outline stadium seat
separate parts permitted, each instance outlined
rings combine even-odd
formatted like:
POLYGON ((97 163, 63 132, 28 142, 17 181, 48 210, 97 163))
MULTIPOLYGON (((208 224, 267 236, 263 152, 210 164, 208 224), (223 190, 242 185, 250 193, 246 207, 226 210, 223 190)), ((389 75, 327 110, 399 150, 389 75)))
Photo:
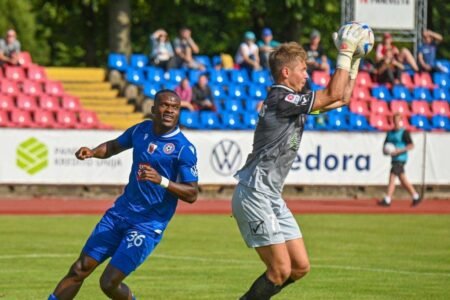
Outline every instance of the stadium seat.
POLYGON ((440 115, 436 115, 432 117, 431 121, 433 129, 443 130, 448 131, 450 131, 450 121, 448 117, 440 115))
POLYGON ((388 119, 386 115, 375 114, 371 114, 369 118, 369 122, 370 126, 382 131, 387 131, 392 129, 394 127, 388 119))
POLYGON ((307 115, 305 120, 304 127, 305 130, 315 130, 315 122, 316 118, 312 115, 307 115))
POLYGON ((400 100, 392 100, 390 104, 390 109, 392 113, 397 113, 408 116, 411 114, 408 103, 406 101, 400 100))
POLYGON ((221 124, 218 117, 217 113, 208 111, 203 111, 201 112, 200 113, 200 120, 201 128, 204 129, 217 129, 221 128, 221 124))
POLYGON ((210 83, 220 85, 226 84, 229 82, 227 74, 227 72, 223 70, 211 70, 209 74, 210 83))
POLYGON ((413 101, 412 96, 409 90, 406 86, 402 85, 394 85, 392 89, 393 100, 394 99, 399 100, 403 100, 409 102, 413 101))
POLYGON ((448 102, 444 101, 433 101, 431 104, 431 110, 433 114, 433 115, 437 115, 450 116, 450 108, 448 102))
POLYGON ((350 111, 348 106, 342 106, 340 107, 339 107, 328 112, 328 114, 334 114, 347 115, 351 112, 350 111))
POLYGON ((114 53, 110 53, 108 56, 108 68, 111 69, 121 71, 123 72, 124 71, 128 68, 127 58, 126 58, 125 54, 114 53))
POLYGON ((64 91, 61 83, 57 81, 46 81, 44 87, 45 93, 46 93, 50 95, 56 96, 58 97, 63 95, 64 93, 64 91))
POLYGON ((412 115, 410 121, 411 119, 411 125, 415 127, 419 130, 425 130, 427 131, 432 129, 432 127, 427 117, 423 115, 412 115))
POLYGON ((376 98, 376 99, 383 100, 388 102, 392 100, 392 96, 387 87, 388 86, 382 85, 372 88, 372 96, 376 98))
POLYGON ((0 110, 3 111, 10 111, 16 108, 13 100, 13 97, 8 95, 4 95, 0 94, 0 110))
POLYGON ((140 69, 145 67, 148 63, 148 56, 144 54, 132 54, 130 58, 130 65, 133 69, 134 68, 140 69))
POLYGON ((369 88, 364 86, 355 86, 352 95, 352 99, 358 100, 361 101, 373 101, 374 99, 371 94, 369 88))
POLYGON ((245 110, 248 112, 258 112, 260 103, 261 103, 261 100, 258 100, 250 99, 246 101, 245 102, 245 110))
POLYGON ((200 76, 200 75, 204 74, 204 72, 199 70, 191 69, 188 72, 188 77, 191 84, 192 85, 196 84, 197 83, 200 76))
POLYGON ((199 112, 194 112, 183 110, 180 114, 180 124, 185 127, 189 128, 196 129, 200 128, 199 119, 199 112))
POLYGON ((229 84, 228 89, 228 93, 229 97, 235 98, 239 98, 246 97, 248 96, 245 89, 245 86, 240 84, 229 84))
POLYGON ((216 99, 218 96, 219 98, 226 97, 227 95, 224 90, 223 86, 218 84, 210 84, 209 86, 213 95, 216 99))
POLYGON ((417 131, 416 127, 412 126, 409 121, 409 119, 406 115, 402 115, 400 119, 400 126, 401 126, 410 131, 417 131))
POLYGON ((444 88, 450 88, 450 78, 449 74, 438 72, 437 72, 433 74, 433 82, 435 82, 439 87, 444 88))
POLYGON ((369 89, 377 85, 372 81, 372 79, 369 73, 364 71, 360 71, 357 76, 355 83, 355 87, 363 87, 369 89))
POLYGON ((14 66, 6 66, 4 70, 5 74, 5 78, 16 81, 21 81, 25 80, 26 76, 25 75, 25 71, 23 68, 14 66))
POLYGON ((242 100, 240 99, 229 99, 224 102, 225 107, 225 110, 228 112, 232 112, 236 113, 243 112, 242 100))
POLYGON ((19 94, 16 98, 16 107, 22 110, 27 111, 33 111, 37 109, 38 108, 36 99, 35 97, 23 94, 19 94))
POLYGON ((254 83, 261 84, 265 86, 269 86, 273 83, 272 82, 271 76, 268 70, 255 70, 257 71, 252 71, 251 76, 252 82, 254 83))
POLYGON ((102 125, 98 118, 96 113, 94 111, 82 110, 81 110, 78 115, 78 119, 81 127, 83 128, 90 129, 112 129, 108 126, 102 125))
POLYGON ((364 101, 360 101, 352 100, 350 103, 350 111, 354 113, 362 115, 367 116, 370 114, 368 103, 369 102, 364 101))
POLYGON ((11 127, 14 125, 10 122, 7 111, 3 110, 0 110, 0 127, 11 127))
POLYGON ((186 77, 186 73, 185 70, 181 69, 170 69, 169 71, 164 74, 165 79, 178 84, 186 77), (166 77, 166 74, 168 74, 168 77, 166 77))
POLYGON ((214 98, 213 102, 216 109, 216 112, 220 113, 224 111, 225 111, 223 103, 224 102, 223 98, 216 98, 218 97, 214 98))
POLYGON ((38 97, 38 106, 41 110, 42 109, 50 111, 55 112, 61 109, 58 98, 44 94, 38 97))
POLYGON ((35 65, 31 65, 33 66, 29 66, 27 72, 27 78, 34 81, 41 82, 45 81, 47 77, 46 74, 45 70, 43 67, 35 65))
POLYGON ((144 73, 142 69, 138 69, 128 68, 126 71, 125 80, 129 83, 141 86, 145 80, 144 75, 144 73))
POLYGON ((431 94, 429 89, 422 87, 415 87, 413 90, 413 99, 418 100, 424 100, 430 102, 434 99, 431 98, 433 98, 431 94))
POLYGON ((346 119, 346 115, 344 114, 328 114, 328 116, 327 127, 332 130, 348 130, 350 127, 346 119))
POLYGON ((330 74, 324 71, 313 71, 312 76, 312 80, 314 83, 324 87, 327 86, 330 80, 330 74))
POLYGON ((165 81, 163 85, 164 89, 176 90, 175 89, 179 84, 176 82, 166 81, 166 83, 165 81))
POLYGON ((18 55, 18 60, 19 64, 23 67, 28 67, 32 65, 32 60, 31 56, 29 52, 21 51, 18 55))
POLYGON ((35 110, 33 116, 34 114, 34 122, 36 125, 36 127, 45 128, 57 128, 59 127, 55 119, 53 112, 46 110, 35 110))
POLYGON ((449 89, 445 88, 434 88, 433 91, 433 100, 441 100, 445 101, 450 102, 450 93, 449 89))
POLYGON ((77 116, 76 118, 76 113, 73 111, 61 110, 56 113, 56 119, 58 126, 59 126, 63 128, 76 128, 81 127, 76 123, 78 123, 77 116))
POLYGON ((436 65, 437 65, 443 70, 441 71, 447 74, 450 74, 450 60, 446 59, 437 59, 436 61, 436 65))
POLYGON ((411 113, 415 115, 423 115, 429 117, 433 115, 430 109, 430 108, 429 104, 425 101, 413 101, 411 105, 411 113))
POLYGON ((164 77, 164 70, 160 68, 154 67, 146 67, 144 70, 144 72, 148 81, 156 83, 160 83, 163 81, 164 77))
POLYGON ((155 95, 158 91, 162 89, 162 88, 161 84, 152 82, 144 82, 143 87, 143 95, 147 97, 153 99, 155 95))
POLYGON ((61 107, 63 110, 72 111, 79 111, 81 110, 81 106, 80 101, 79 99, 73 96, 70 96, 66 95, 61 98, 61 107))
POLYGON ((374 101, 370 102, 370 108, 371 114, 390 115, 391 115, 391 112, 388 106, 388 103, 384 101, 374 101))
POLYGON ((40 82, 29 80, 25 80, 22 84, 22 92, 28 95, 39 96, 42 94, 43 94, 42 85, 40 82))
POLYGON ((240 118, 240 114, 239 113, 229 112, 224 112, 221 116, 223 127, 223 128, 230 129, 240 129, 244 127, 240 118))
POLYGON ((409 89, 413 89, 415 86, 415 85, 409 73, 407 72, 402 72, 401 75, 401 84, 405 86, 405 87, 409 89))
POLYGON ((213 55, 211 59, 212 63, 212 67, 221 66, 222 66, 222 59, 220 55, 213 55))
POLYGON ((233 69, 229 71, 231 78, 231 80, 232 82, 240 84, 249 83, 249 80, 247 72, 244 70, 237 70, 233 69))
POLYGON ((15 95, 19 93, 19 89, 16 82, 10 80, 4 79, 0 81, 0 87, 1 85, 0 91, 2 94, 15 96, 15 95))
POLYGON ((253 129, 255 128, 259 117, 257 112, 247 112, 243 114, 243 124, 246 128, 253 129))
POLYGON ((436 87, 436 85, 434 84, 430 75, 428 72, 422 72, 420 73, 414 73, 413 77, 414 79, 414 83, 415 87, 423 87, 429 89, 436 87))
POLYGON ((201 64, 207 69, 211 69, 212 65, 211 66, 211 61, 209 57, 210 56, 204 55, 196 55, 192 58, 194 58, 194 60, 201 64))
POLYGON ((265 86, 260 84, 251 84, 250 83, 248 93, 249 91, 249 96, 254 99, 262 100, 266 98, 267 94, 267 91, 265 86))
POLYGON ((12 123, 14 127, 25 128, 32 128, 36 127, 31 117, 31 115, 30 111, 25 111, 16 109, 11 111, 11 123, 12 123))
POLYGON ((349 128, 350 128, 355 131, 374 131, 375 129, 371 126, 369 124, 366 117, 362 115, 356 114, 350 114, 349 117, 349 128))

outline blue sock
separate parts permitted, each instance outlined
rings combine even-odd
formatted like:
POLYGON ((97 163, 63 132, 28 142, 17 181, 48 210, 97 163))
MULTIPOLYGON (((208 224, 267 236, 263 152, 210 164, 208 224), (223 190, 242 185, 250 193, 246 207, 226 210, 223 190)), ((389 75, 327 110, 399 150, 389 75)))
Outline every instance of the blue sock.
POLYGON ((58 300, 56 296, 54 294, 50 294, 52 295, 49 295, 48 300, 58 300))

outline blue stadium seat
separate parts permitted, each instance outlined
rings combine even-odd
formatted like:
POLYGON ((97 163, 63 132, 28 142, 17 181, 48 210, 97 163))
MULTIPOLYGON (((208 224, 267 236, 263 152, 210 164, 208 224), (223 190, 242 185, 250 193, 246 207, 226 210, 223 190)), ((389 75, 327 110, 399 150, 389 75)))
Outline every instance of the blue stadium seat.
POLYGON ((251 75, 252 79, 251 77, 253 83, 261 84, 265 86, 268 86, 272 84, 272 80, 270 74, 268 70, 259 70, 257 71, 252 71, 251 75))
POLYGON ((134 68, 144 68, 148 63, 148 59, 147 55, 141 54, 132 54, 130 58, 130 66, 134 68))
POLYGON ((206 55, 195 55, 194 58, 194 60, 205 66, 206 69, 210 69, 211 67, 211 62, 210 58, 206 55))
POLYGON ((214 84, 226 84, 229 82, 227 74, 227 72, 223 70, 210 70, 209 75, 210 82, 214 84))
POLYGON ((248 89, 249 95, 251 98, 261 100, 265 99, 267 95, 267 91, 265 86, 260 84, 250 84, 248 89))
POLYGON ((346 119, 346 115, 344 114, 329 114, 328 112, 328 118, 327 127, 332 130, 348 130, 350 126, 349 125, 347 120, 346 119))
POLYGON ((440 115, 436 115, 431 118, 432 126, 434 129, 438 129, 448 131, 450 131, 450 121, 448 117, 440 115))
POLYGON ((449 88, 450 86, 450 78, 449 74, 445 73, 437 72, 433 74, 433 82, 438 85, 442 88, 449 88))
POLYGON ((239 98, 246 97, 249 95, 246 93, 245 86, 240 84, 229 84, 228 87, 228 93, 229 97, 235 98, 239 98))
POLYGON ((237 112, 235 113, 243 112, 244 110, 242 104, 242 100, 240 99, 229 99, 224 102, 225 107, 225 110, 229 112, 237 112))
POLYGON ((432 129, 432 127, 427 117, 423 115, 412 115, 410 121, 411 125, 421 130, 427 130, 427 131, 432 129))
POLYGON ((160 68, 154 67, 147 67, 145 68, 144 68, 146 75, 147 80, 153 82, 157 83, 161 83, 164 79, 164 70, 160 68))
POLYGON ((433 91, 433 100, 443 100, 449 102, 450 102, 450 92, 448 89, 444 88, 434 88, 433 91))
POLYGON ((165 79, 174 82, 179 83, 186 77, 186 73, 185 70, 181 69, 171 69, 167 71, 164 76, 165 79))
POLYGON ((245 110, 248 112, 257 112, 259 103, 262 101, 260 100, 249 99, 245 101, 245 110))
POLYGON ((352 113, 349 116, 349 125, 352 130, 359 131, 374 131, 375 129, 369 124, 367 119, 365 116, 352 113))
POLYGON ((431 102, 433 99, 429 89, 422 87, 415 87, 413 90, 413 98, 416 100, 424 100, 428 102, 431 102))
POLYGON ((315 130, 315 120, 317 119, 312 116, 308 115, 307 114, 306 119, 304 126, 304 129, 307 130, 315 130))
POLYGON ((449 74, 450 74, 450 60, 446 59, 438 59, 437 61, 436 59, 436 64, 443 69, 443 72, 449 74))
POLYGON ((191 85, 193 85, 197 83, 198 82, 198 78, 204 73, 203 71, 192 69, 191 68, 188 72, 189 82, 190 80, 191 85))
POLYGON ((213 68, 215 66, 221 66, 222 64, 222 59, 220 55, 214 55, 211 60, 212 60, 212 64, 213 68))
POLYGON ((402 85, 394 85, 392 89, 393 97, 393 99, 399 100, 403 100, 409 102, 413 101, 412 96, 409 90, 406 86, 402 85))
POLYGON ((175 89, 179 84, 177 82, 165 81, 163 84, 164 89, 175 90, 175 89))
POLYGON ((387 87, 383 85, 378 86, 374 87, 373 87, 371 91, 372 92, 372 96, 378 99, 383 100, 388 102, 392 100, 392 96, 387 87))
POLYGON ((115 53, 110 53, 108 56, 108 68, 111 69, 121 71, 125 71, 128 67, 127 57, 123 54, 115 53))
POLYGON ((231 78, 231 80, 232 82, 240 84, 249 83, 249 80, 247 72, 244 70, 237 70, 233 69, 229 71, 231 78))
POLYGON ((348 106, 341 106, 343 107, 339 107, 335 109, 329 111, 328 114, 334 114, 347 115, 351 112, 350 111, 348 106))
POLYGON ((222 111, 226 111, 225 110, 223 103, 224 102, 223 98, 216 98, 218 97, 214 98, 213 102, 216 108, 216 111, 219 113, 224 112, 222 111))
POLYGON ((194 112, 183 110, 180 113, 180 124, 185 127, 190 128, 196 129, 200 128, 199 116, 199 112, 194 112))
POLYGON ((325 114, 321 114, 319 115, 308 115, 307 118, 314 118, 314 124, 315 124, 314 128, 317 130, 329 130, 326 119, 327 119, 327 115, 325 114))
POLYGON ((218 114, 214 112, 207 111, 203 111, 201 112, 200 113, 200 120, 201 128, 204 129, 218 129, 222 127, 218 117, 218 114))
POLYGON ((227 95, 222 85, 214 84, 210 84, 209 86, 214 97, 226 97, 227 95))
POLYGON ((126 75, 125 77, 127 82, 138 85, 142 85, 145 80, 143 71, 140 69, 128 68, 126 71, 126 75))
POLYGON ((147 81, 143 83, 143 92, 144 96, 148 97, 153 99, 155 95, 158 91, 162 89, 162 88, 161 84, 147 81))
POLYGON ((243 114, 243 123, 246 128, 253 129, 255 128, 259 117, 257 112, 247 112, 243 114))
POLYGON ((239 129, 244 128, 244 126, 241 120, 240 115, 239 113, 224 112, 221 116, 222 118, 222 123, 224 128, 231 129, 239 129))

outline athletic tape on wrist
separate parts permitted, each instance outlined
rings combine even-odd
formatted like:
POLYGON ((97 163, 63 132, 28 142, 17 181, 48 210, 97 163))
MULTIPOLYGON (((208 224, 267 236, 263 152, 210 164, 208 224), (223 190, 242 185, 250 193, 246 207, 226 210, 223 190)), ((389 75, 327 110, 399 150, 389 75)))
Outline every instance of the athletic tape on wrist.
POLYGON ((165 188, 168 188, 169 184, 169 182, 170 182, 168 178, 161 176, 161 180, 160 185, 161 186, 165 188))

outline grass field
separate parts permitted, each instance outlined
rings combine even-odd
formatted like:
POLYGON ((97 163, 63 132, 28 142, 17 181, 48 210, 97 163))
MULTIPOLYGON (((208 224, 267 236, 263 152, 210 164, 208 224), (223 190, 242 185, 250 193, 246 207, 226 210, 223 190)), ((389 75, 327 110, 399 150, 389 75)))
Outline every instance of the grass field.
MULTIPOLYGON (((450 217, 446 215, 435 216, 391 215, 298 215, 309 253, 312 266, 312 272, 300 282, 290 286, 274 299, 450 299, 450 217)), ((239 234, 234 220, 230 216, 186 215, 177 215, 169 226, 161 243, 149 259, 126 281, 132 288, 139 299, 237 299, 262 272, 263 268, 254 251, 246 248, 239 234)), ((76 257, 99 216, 0 216, 0 299, 45 299, 76 257)), ((86 282, 76 299, 105 299, 98 285, 98 279, 104 267, 100 267, 86 282)))

